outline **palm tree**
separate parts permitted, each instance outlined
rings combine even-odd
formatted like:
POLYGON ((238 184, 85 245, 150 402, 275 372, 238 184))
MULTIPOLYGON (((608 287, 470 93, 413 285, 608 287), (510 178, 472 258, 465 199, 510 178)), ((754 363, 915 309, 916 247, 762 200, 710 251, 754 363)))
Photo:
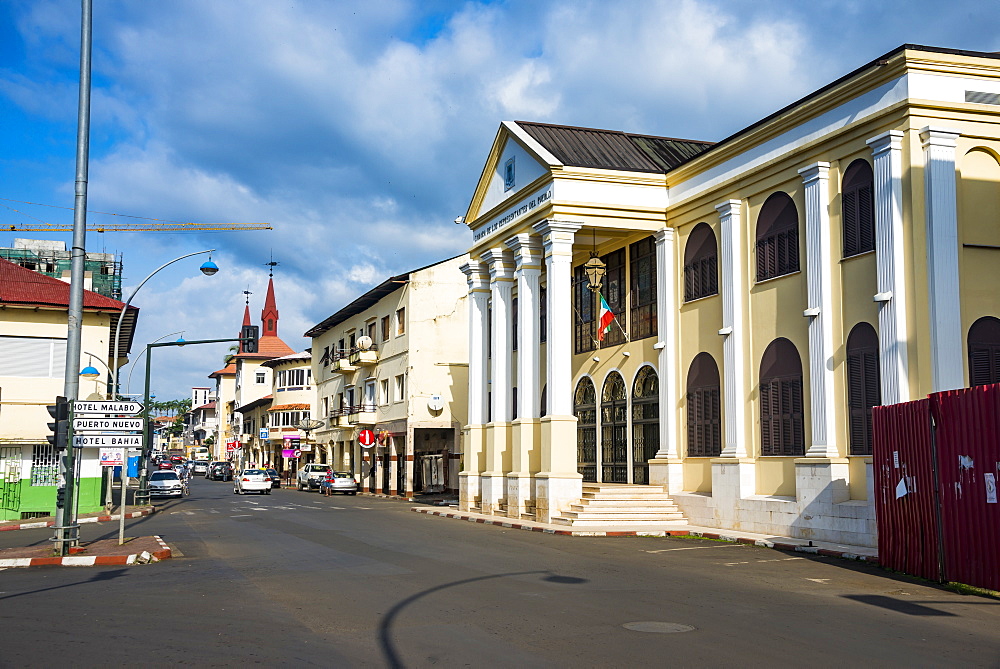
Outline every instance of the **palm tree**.
POLYGON ((233 345, 229 347, 228 352, 224 357, 224 364, 227 365, 231 363, 235 356, 240 350, 238 345, 233 345))

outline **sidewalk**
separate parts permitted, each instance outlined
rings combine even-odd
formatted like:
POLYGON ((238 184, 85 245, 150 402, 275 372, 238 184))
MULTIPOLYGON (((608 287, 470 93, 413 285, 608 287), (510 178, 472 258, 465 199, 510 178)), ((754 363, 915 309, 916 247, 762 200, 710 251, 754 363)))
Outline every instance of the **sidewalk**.
POLYGON ((569 526, 514 519, 460 511, 456 507, 442 508, 421 506, 411 507, 411 511, 425 514, 514 529, 577 537, 646 537, 687 536, 721 540, 782 550, 855 560, 878 564, 877 548, 839 544, 752 533, 739 530, 728 530, 683 524, 665 523, 660 527, 636 529, 621 526, 613 527, 573 528, 569 526))
POLYGON ((51 546, 18 547, 0 550, 0 568, 42 566, 96 566, 144 564, 172 557, 172 549, 158 536, 146 536, 126 539, 125 545, 119 546, 116 538, 99 540, 70 549, 71 555, 64 557, 53 557, 51 546))
MULTIPOLYGON (((0 531, 6 531, 41 528, 54 526, 55 520, 53 516, 26 520, 14 520, 0 521, 0 531)), ((94 513, 81 514, 76 521, 81 524, 87 523, 116 521, 120 519, 120 513, 108 515, 103 512, 92 512, 94 513)), ((126 519, 136 518, 150 515, 155 512, 155 508, 151 506, 127 506, 126 511, 126 519)))

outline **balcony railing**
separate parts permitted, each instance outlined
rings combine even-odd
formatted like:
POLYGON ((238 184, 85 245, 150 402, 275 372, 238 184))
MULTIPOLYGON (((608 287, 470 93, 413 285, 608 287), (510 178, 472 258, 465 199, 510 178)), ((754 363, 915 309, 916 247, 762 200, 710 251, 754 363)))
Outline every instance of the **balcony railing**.
POLYGON ((349 353, 348 359, 351 365, 360 366, 375 365, 378 361, 378 353, 373 343, 367 348, 363 349, 359 347, 353 347, 349 353))
POLYGON ((374 425, 376 421, 376 406, 373 404, 358 404, 348 408, 348 422, 352 425, 374 425))

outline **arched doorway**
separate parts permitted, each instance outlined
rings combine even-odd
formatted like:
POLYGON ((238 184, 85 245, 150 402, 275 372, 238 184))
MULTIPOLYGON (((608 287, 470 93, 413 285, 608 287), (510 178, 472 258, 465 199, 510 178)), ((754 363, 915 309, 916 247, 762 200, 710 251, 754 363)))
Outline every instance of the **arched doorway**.
POLYGON ((592 482, 597 482, 596 415, 596 393, 594 385, 589 378, 582 378, 578 383, 574 397, 574 414, 577 418, 577 430, 578 472, 583 476, 583 481, 592 482))
POLYGON ((612 372, 605 381, 602 392, 601 405, 601 481, 608 483, 628 483, 627 403, 626 387, 620 373, 612 372))
POLYGON ((632 407, 633 437, 633 483, 645 485, 649 484, 649 470, 648 461, 654 458, 659 449, 659 420, 658 411, 659 403, 658 378, 654 369, 649 366, 643 366, 637 375, 633 386, 632 407))

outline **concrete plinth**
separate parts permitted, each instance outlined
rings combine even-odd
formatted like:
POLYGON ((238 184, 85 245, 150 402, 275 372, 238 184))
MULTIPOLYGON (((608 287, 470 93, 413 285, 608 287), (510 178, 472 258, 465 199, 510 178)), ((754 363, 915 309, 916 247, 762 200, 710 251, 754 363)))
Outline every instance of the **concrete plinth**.
POLYGON ((683 469, 683 461, 678 459, 667 459, 655 458, 648 461, 649 473, 649 484, 662 486, 667 493, 673 494, 684 490, 683 469))
POLYGON ((481 484, 478 472, 466 472, 464 471, 459 473, 459 508, 463 511, 469 511, 473 508, 479 506, 481 495, 481 484))
POLYGON ((506 475, 506 514, 508 518, 520 519, 527 509, 528 503, 531 498, 532 484, 532 478, 529 472, 514 472, 506 475))

